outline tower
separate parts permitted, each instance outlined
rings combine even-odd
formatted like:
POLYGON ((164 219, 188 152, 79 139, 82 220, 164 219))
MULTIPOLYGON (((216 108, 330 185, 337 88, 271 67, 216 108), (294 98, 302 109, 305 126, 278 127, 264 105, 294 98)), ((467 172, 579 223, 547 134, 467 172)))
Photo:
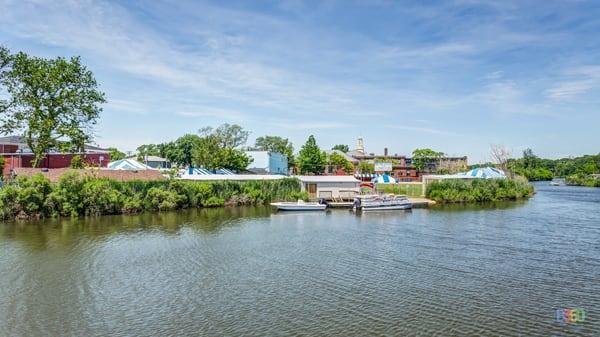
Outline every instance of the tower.
POLYGON ((360 137, 358 139, 357 137, 356 150, 356 151, 364 154, 365 152, 364 144, 363 139, 364 138, 360 137))

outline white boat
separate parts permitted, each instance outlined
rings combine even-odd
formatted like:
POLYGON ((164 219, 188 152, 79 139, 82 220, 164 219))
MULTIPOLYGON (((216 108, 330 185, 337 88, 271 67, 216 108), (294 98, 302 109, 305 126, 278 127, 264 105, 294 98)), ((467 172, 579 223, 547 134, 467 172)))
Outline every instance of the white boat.
POLYGON ((303 200, 299 200, 296 202, 279 202, 271 203, 270 205, 275 207, 279 210, 286 211, 324 211, 328 205, 315 202, 304 202, 303 200))
POLYGON ((405 195, 396 195, 390 194, 388 195, 365 195, 356 197, 354 203, 353 208, 354 212, 359 210, 363 212, 375 211, 396 210, 404 210, 412 208, 412 204, 405 195))

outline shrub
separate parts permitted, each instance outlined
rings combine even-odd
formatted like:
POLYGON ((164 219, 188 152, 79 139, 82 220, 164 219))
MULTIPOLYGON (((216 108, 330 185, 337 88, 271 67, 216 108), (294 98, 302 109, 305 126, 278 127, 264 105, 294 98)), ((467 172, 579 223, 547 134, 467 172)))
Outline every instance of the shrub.
POLYGON ((212 196, 205 201, 204 200, 203 206, 206 207, 217 207, 222 206, 225 204, 225 200, 221 198, 214 196, 212 196))
POLYGON ((426 194, 428 198, 441 203, 472 202, 501 201, 499 200, 514 200, 529 197, 533 192, 533 188, 526 180, 514 179, 516 180, 500 179, 475 179, 471 180, 451 179, 446 180, 436 181, 428 185, 426 194))
POLYGON ((46 200, 45 205, 49 212, 54 216, 58 215, 65 216, 77 216, 83 212, 84 207, 82 198, 83 180, 80 175, 74 172, 70 172, 63 175, 55 186, 53 190, 48 196, 46 200))
POLYGON ((173 191, 165 190, 155 187, 149 189, 146 195, 145 202, 145 208, 153 210, 161 210, 159 211, 176 209, 185 197, 179 195, 173 191))
POLYGON ((51 183, 46 177, 41 174, 37 174, 30 177, 18 177, 16 183, 18 187, 17 192, 17 201, 16 199, 17 207, 24 213, 23 215, 30 217, 42 217, 48 215, 48 212, 45 206, 45 202, 52 189, 51 183))
POLYGON ((133 195, 127 196, 124 198, 122 212, 126 214, 132 214, 136 213, 141 212, 144 208, 143 202, 141 194, 137 193, 133 195))
POLYGON ((109 180, 92 178, 93 179, 85 179, 81 191, 81 196, 84 214, 89 215, 116 214, 120 213, 123 207, 123 200, 121 192, 114 188, 109 180))

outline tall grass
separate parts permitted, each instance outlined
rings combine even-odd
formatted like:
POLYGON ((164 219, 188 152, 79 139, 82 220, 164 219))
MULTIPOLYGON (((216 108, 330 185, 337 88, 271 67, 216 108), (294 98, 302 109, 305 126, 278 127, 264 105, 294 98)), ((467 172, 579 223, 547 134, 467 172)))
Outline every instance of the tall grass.
POLYGON ((397 183, 395 184, 376 184, 376 190, 379 192, 396 194, 400 194, 415 197, 423 197, 422 184, 418 183, 397 183))
POLYGON ((456 203, 497 201, 506 200, 515 200, 530 197, 534 191, 533 186, 529 184, 526 180, 518 179, 513 180, 507 179, 474 179, 470 180, 450 179, 431 182, 427 188, 426 197, 440 203, 456 203))
POLYGON ((76 174, 66 174, 56 183, 51 183, 44 175, 39 174, 31 177, 20 177, 0 188, 0 219, 27 218, 134 213, 145 211, 159 211, 200 207, 217 207, 227 205, 254 205, 267 203, 271 201, 307 199, 306 193, 301 191, 300 181, 293 178, 274 180, 241 182, 237 181, 205 182, 176 180, 156 181, 137 181, 121 182, 104 178, 82 177, 76 174))

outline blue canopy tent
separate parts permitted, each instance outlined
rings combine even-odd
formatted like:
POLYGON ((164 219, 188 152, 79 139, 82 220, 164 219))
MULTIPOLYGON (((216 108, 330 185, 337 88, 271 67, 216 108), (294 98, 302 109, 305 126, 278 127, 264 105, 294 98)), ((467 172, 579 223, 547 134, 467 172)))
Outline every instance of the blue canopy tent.
POLYGON ((467 172, 456 174, 460 177, 471 178, 494 179, 505 179, 506 175, 503 171, 492 167, 484 167, 480 168, 475 168, 467 172))
POLYGON ((132 159, 123 159, 115 161, 109 163, 107 167, 108 169, 115 170, 146 170, 153 169, 151 167, 132 159))
POLYGON ((372 180, 373 183, 392 183, 392 184, 396 183, 396 180, 392 177, 386 174, 382 174, 384 175, 379 175, 373 179, 372 180))

